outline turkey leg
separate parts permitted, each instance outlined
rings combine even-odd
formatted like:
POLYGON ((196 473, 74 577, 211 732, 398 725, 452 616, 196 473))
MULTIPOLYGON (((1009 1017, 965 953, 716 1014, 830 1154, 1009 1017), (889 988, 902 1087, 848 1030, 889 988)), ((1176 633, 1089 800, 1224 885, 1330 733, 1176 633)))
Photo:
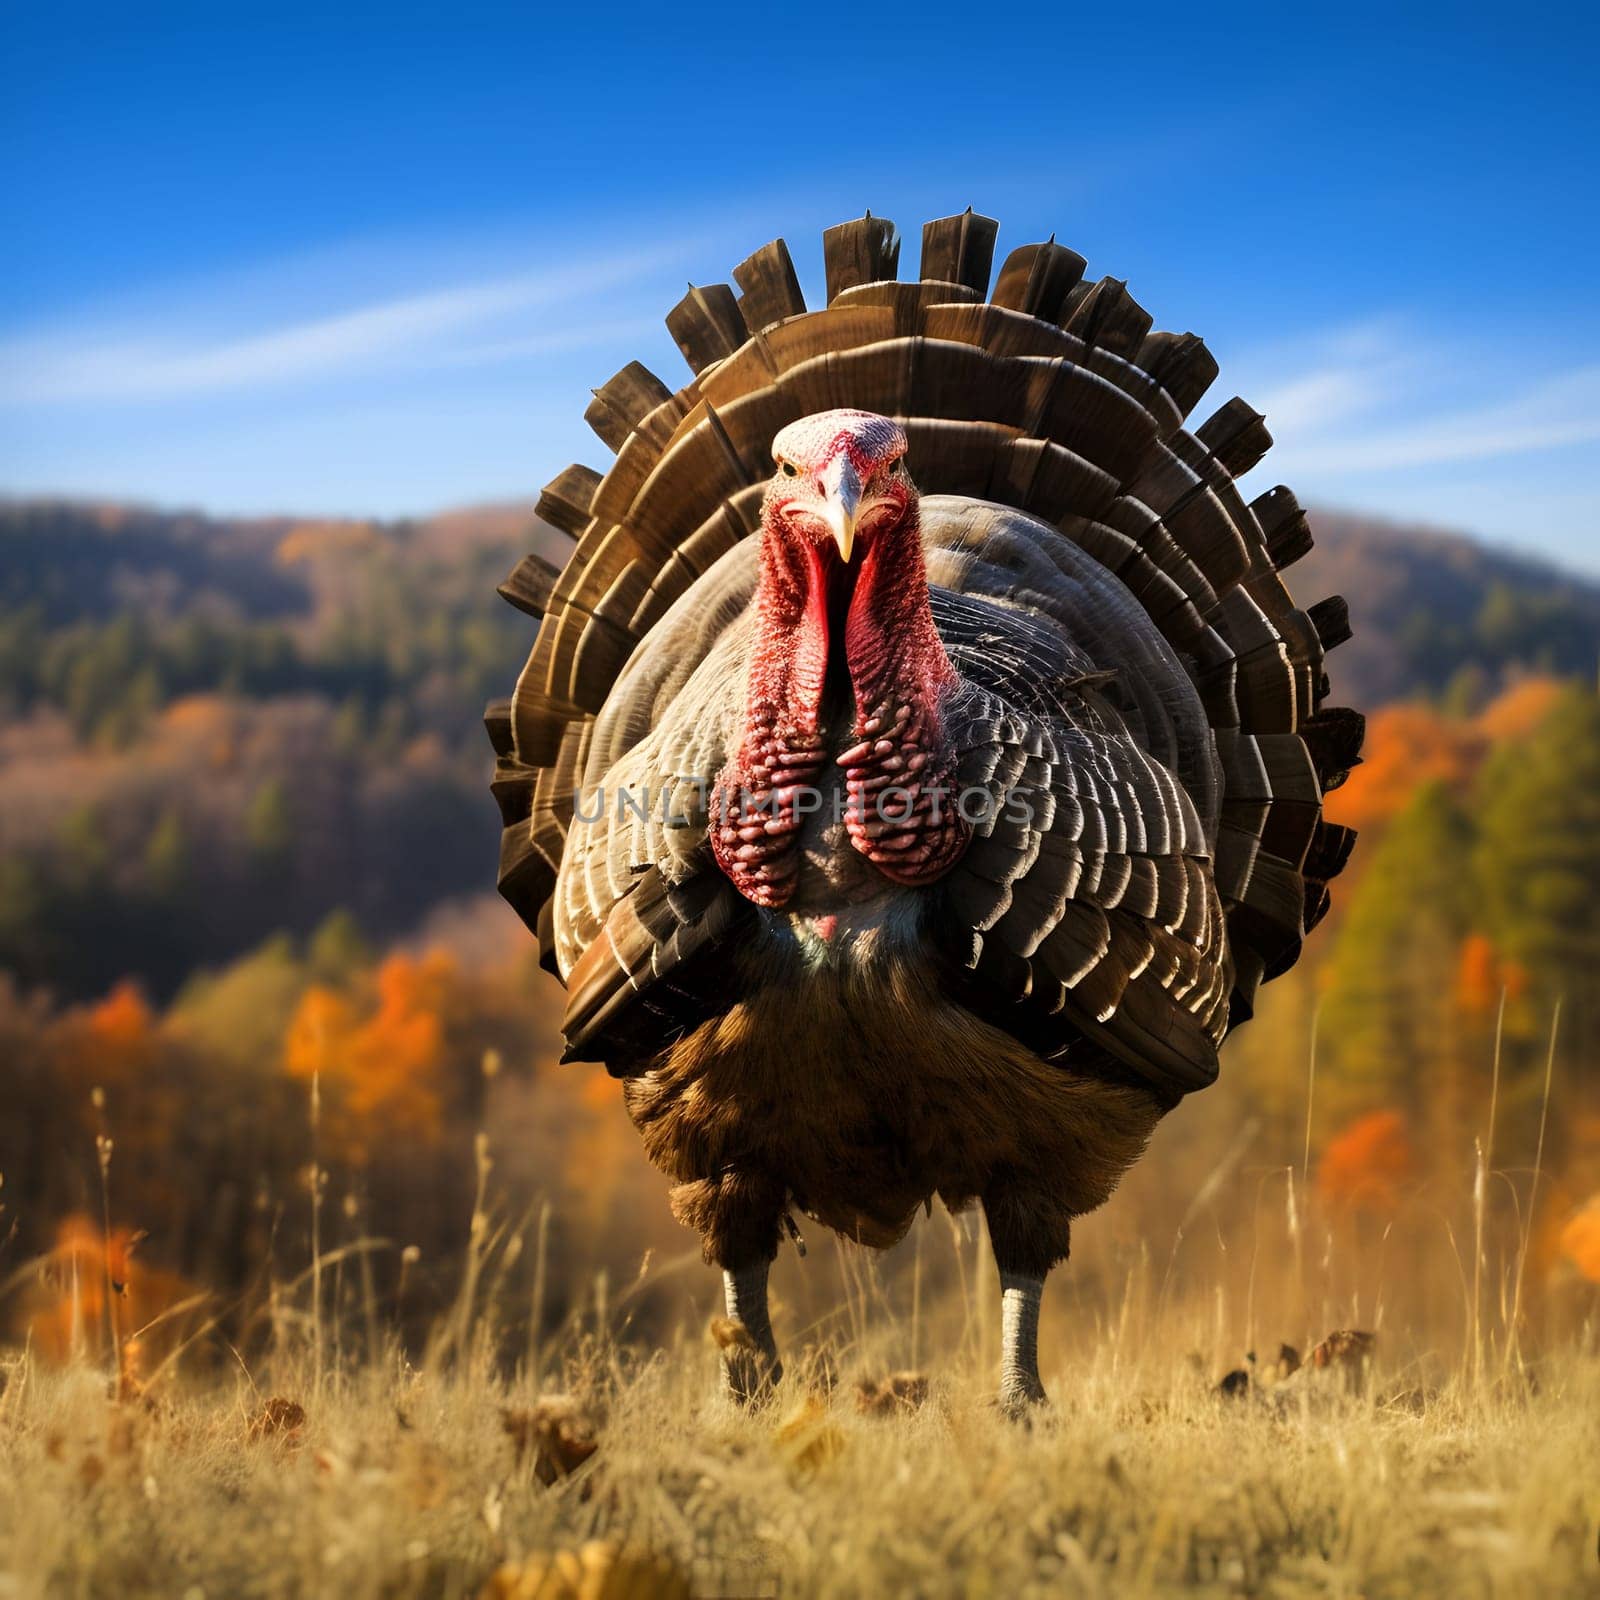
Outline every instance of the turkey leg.
POLYGON ((1004 1410, 1016 1414, 1047 1400, 1038 1369, 1037 1346, 1038 1319, 1044 1281, 1042 1276, 1002 1272, 1002 1349, 999 1401, 1004 1410))
POLYGON ((768 1278, 771 1262, 764 1258, 741 1268, 724 1270, 726 1316, 744 1335, 723 1349, 724 1377, 731 1396, 746 1405, 769 1393, 783 1375, 770 1322, 768 1303, 768 1278))
POLYGON ((983 1194, 983 1204, 1002 1289, 1002 1356, 999 1399, 1002 1408, 1016 1416, 1047 1400, 1038 1369, 1038 1317, 1045 1277, 1054 1265, 1068 1258, 1071 1216, 1057 1196, 1011 1173, 996 1173, 983 1194))

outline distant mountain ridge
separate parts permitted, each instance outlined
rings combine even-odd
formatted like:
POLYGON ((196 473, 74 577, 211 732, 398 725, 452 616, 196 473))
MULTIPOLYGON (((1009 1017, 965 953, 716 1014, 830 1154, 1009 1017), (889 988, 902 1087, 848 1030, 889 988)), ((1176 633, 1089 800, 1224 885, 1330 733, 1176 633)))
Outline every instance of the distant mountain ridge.
MULTIPOLYGON (((220 619, 305 619, 369 579, 366 552, 378 546, 388 567, 443 579, 458 567, 458 579, 435 590, 440 607, 456 614, 497 607, 487 584, 474 591, 459 578, 511 566, 529 550, 557 569, 571 543, 539 520, 531 502, 468 507, 403 521, 296 518, 221 518, 113 504, 0 500, 0 612, 34 606, 55 626, 131 613, 168 621, 194 614, 220 619)), ((1304 605, 1337 592, 1349 599, 1355 636, 1330 659, 1337 700, 1370 707, 1415 695, 1441 695, 1466 672, 1492 686, 1524 669, 1590 677, 1600 655, 1600 582, 1460 535, 1329 510, 1311 512, 1316 548, 1287 574, 1291 590, 1304 605)))
POLYGON ((1455 684, 1475 698, 1524 671, 1592 678, 1600 664, 1600 583, 1547 562, 1488 545, 1463 535, 1329 510, 1310 511, 1315 548, 1286 574, 1290 589, 1303 606, 1334 592, 1348 598, 1354 636, 1329 657, 1335 700, 1368 708, 1403 699, 1444 694, 1455 684))
MULTIPOLYGON (((524 661, 535 623, 495 597, 494 588, 531 551, 545 563, 520 574, 519 591, 534 602, 572 545, 525 504, 471 508, 413 521, 219 517, 117 505, 0 501, 0 976, 81 999, 130 974, 164 998, 198 968, 226 961, 281 931, 305 936, 335 911, 347 911, 383 943, 410 937, 443 909, 491 893, 499 823, 487 787, 492 758, 479 719, 524 661)), ((1398 699, 1439 696, 1470 713, 1524 672, 1591 677, 1600 645, 1600 585, 1457 538, 1327 512, 1312 516, 1319 546, 1288 573, 1303 605, 1340 592, 1349 599, 1356 635, 1329 658, 1335 702, 1373 710, 1398 699)))
POLYGON ((284 618, 307 609, 318 565, 354 565, 356 553, 379 546, 403 565, 415 568, 473 562, 484 553, 535 551, 558 563, 569 540, 537 519, 532 503, 478 506, 416 519, 392 520, 301 517, 213 517, 201 512, 105 502, 0 498, 0 611, 35 605, 52 626, 131 612, 152 620, 175 620, 193 612, 240 618, 284 618))

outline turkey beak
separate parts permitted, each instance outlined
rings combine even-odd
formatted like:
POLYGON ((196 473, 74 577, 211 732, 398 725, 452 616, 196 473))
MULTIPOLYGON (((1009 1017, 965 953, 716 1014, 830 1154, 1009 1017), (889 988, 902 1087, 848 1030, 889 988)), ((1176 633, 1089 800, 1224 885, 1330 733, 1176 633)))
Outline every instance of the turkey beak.
POLYGON ((842 453, 829 463, 823 474, 822 488, 824 497, 822 515, 837 545, 843 562, 848 566, 853 552, 857 516, 862 490, 860 477, 847 454, 842 453))

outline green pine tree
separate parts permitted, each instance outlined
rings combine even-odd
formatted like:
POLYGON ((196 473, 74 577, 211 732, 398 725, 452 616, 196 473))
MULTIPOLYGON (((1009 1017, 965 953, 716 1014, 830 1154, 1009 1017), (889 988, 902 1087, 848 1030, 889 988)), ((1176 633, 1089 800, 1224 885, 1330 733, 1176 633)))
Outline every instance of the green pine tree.
POLYGON ((64 879, 76 893, 102 889, 111 865, 111 847, 98 811, 92 803, 84 802, 69 812, 58 829, 64 879))
POLYGON ((307 948, 307 961, 312 973, 323 982, 342 983, 371 962, 372 952, 354 915, 341 907, 329 914, 314 932, 307 948))
POLYGON ((1488 929, 1502 951, 1526 967, 1534 988, 1549 999, 1564 994, 1570 1004, 1586 1003, 1600 968, 1600 697, 1575 688, 1559 700, 1530 739, 1503 750, 1486 766, 1480 785, 1480 836, 1476 862, 1488 929))
POLYGON ((175 809, 168 808, 162 814, 147 841, 144 854, 144 867, 147 885, 153 894, 163 900, 173 900, 181 894, 187 880, 189 861, 188 841, 181 818, 175 809))
POLYGON ((294 842, 294 821, 283 780, 273 778, 264 783, 257 791, 248 808, 245 821, 247 842, 252 856, 258 866, 274 870, 288 861, 294 842))
POLYGON ((1440 1088, 1457 1073, 1455 986, 1461 943, 1471 925, 1470 880, 1473 835, 1467 818, 1443 784, 1424 785, 1391 824, 1365 864, 1330 963, 1330 985, 1321 1020, 1332 1102, 1346 1112, 1379 1105, 1405 1107, 1419 1127, 1433 1122, 1440 1088))

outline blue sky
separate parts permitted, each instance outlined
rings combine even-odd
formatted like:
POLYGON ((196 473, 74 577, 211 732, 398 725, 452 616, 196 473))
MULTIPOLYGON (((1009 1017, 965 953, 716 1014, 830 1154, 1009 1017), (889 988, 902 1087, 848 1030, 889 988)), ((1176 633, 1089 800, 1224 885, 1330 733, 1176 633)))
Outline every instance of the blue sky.
POLYGON ((105 495, 231 511, 402 513, 531 494, 569 460, 605 461, 580 418, 590 389, 635 355, 673 381, 684 371, 659 322, 688 279, 708 282, 776 233, 789 238, 808 290, 821 285, 820 228, 868 208, 901 224, 909 275, 921 221, 972 206, 1001 219, 1001 249, 1052 233, 1121 278, 1164 326, 1201 332, 1223 365, 1214 402, 1237 391, 1265 410, 1278 443, 1260 474, 1314 501, 1458 527, 1600 572, 1600 312, 1596 306, 1597 22, 1579 10, 1215 8, 650 8, 316 7, 19 6, 1 7, 0 491, 105 495))

